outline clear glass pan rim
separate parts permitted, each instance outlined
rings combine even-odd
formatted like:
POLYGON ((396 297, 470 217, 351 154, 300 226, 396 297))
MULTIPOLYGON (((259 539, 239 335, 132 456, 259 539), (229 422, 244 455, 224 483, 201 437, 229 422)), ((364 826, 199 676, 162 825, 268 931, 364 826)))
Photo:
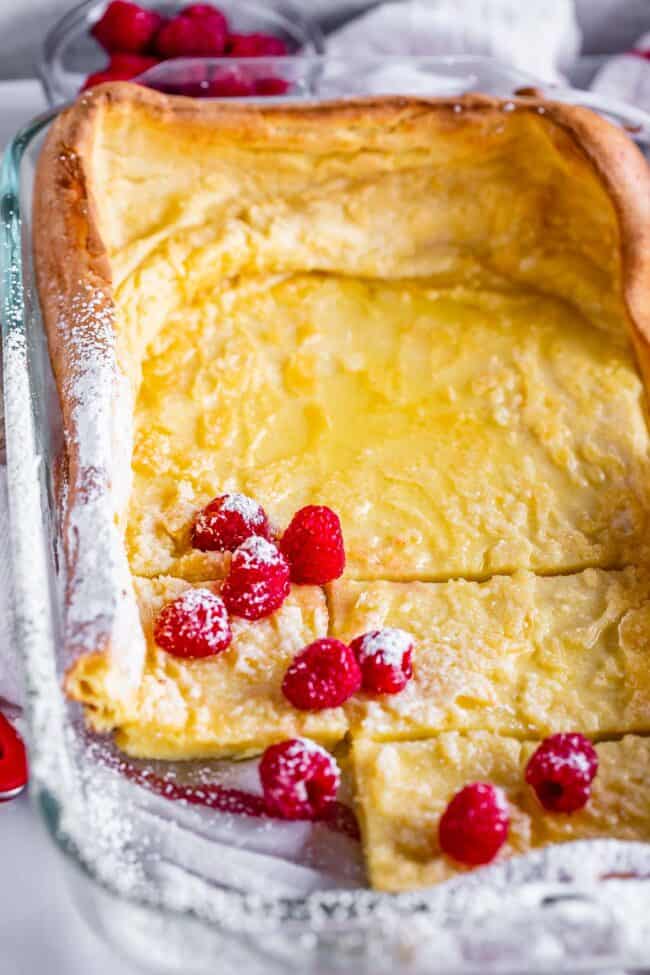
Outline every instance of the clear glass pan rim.
MULTIPOLYGON (((563 85, 547 84, 527 72, 500 63, 494 59, 478 54, 448 55, 360 55, 352 61, 348 56, 316 52, 279 57, 247 58, 213 57, 207 58, 179 58, 162 61, 133 80, 145 85, 149 82, 163 83, 167 75, 181 71, 184 66, 198 63, 214 68, 271 70, 292 69, 307 83, 307 90, 296 94, 258 97, 230 97, 224 100, 233 103, 259 103, 264 105, 302 103, 308 100, 323 101, 324 97, 316 87, 328 69, 347 70, 349 75, 378 68, 390 69, 402 67, 435 72, 463 85, 463 93, 480 92, 485 88, 485 78, 491 75, 501 97, 515 96, 518 89, 533 89, 548 100, 585 107, 599 113, 625 128, 635 141, 644 146, 650 145, 650 113, 620 99, 587 90, 563 85)), ((388 88, 374 94, 417 97, 428 97, 424 91, 407 92, 388 88)), ((363 93, 346 95, 338 92, 330 97, 364 97, 363 93)), ((455 91, 439 91, 440 96, 453 98, 455 91)), ((41 79, 48 92, 47 80, 41 71, 41 79)), ((60 111, 65 105, 58 104, 55 110, 60 111)), ((218 97, 205 100, 218 101, 218 97)))

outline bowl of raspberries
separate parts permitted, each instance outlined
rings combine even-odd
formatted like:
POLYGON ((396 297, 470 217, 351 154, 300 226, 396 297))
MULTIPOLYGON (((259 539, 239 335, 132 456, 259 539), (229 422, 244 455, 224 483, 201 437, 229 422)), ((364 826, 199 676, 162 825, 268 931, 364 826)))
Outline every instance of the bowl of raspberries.
POLYGON ((134 81, 172 94, 213 98, 285 95, 296 87, 300 74, 291 55, 310 55, 322 53, 322 37, 317 26, 296 8, 283 3, 219 0, 219 4, 205 3, 155 5, 126 0, 91 0, 70 12, 55 26, 46 39, 41 62, 41 75, 49 102, 55 106, 72 98, 79 92, 109 81, 134 81))

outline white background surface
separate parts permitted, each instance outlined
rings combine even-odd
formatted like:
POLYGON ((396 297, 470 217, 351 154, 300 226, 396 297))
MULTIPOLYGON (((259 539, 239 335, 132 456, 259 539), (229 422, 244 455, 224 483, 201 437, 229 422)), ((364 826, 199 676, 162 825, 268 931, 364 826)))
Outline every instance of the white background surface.
MULTIPOLYGON (((0 805, 0 975, 137 975, 136 970, 113 953, 92 933, 78 914, 68 892, 62 858, 46 835, 45 829, 26 798, 0 805)), ((45 108, 40 86, 36 81, 0 82, 0 149, 22 124, 45 108)), ((4 1, 0 0, 0 14, 4 1)))
POLYGON ((139 972, 104 945, 81 918, 71 900, 66 881, 64 860, 47 836, 44 827, 26 797, 17 800, 0 806, 0 972, 4 975, 139 975, 139 972))

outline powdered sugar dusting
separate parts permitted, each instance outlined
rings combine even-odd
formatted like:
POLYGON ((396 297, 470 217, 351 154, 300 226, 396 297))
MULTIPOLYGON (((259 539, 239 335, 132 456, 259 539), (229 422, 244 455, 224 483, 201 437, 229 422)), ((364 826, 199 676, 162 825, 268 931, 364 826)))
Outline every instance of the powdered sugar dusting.
POLYGON ((311 739, 299 737, 295 739, 297 752, 306 751, 312 754, 319 754, 323 757, 329 760, 334 761, 330 753, 322 746, 311 739))
POLYGON ((337 776, 337 781, 340 780, 340 774, 336 763, 333 757, 326 749, 310 739, 302 737, 296 737, 283 752, 283 762, 289 771, 299 773, 304 766, 309 764, 309 757, 318 756, 327 761, 337 776))
POLYGON ((265 519, 264 512, 260 505, 253 499, 246 495, 237 492, 224 495, 224 499, 221 505, 222 510, 232 512, 239 514, 247 525, 252 528, 258 527, 264 523, 265 519))
POLYGON ((234 558, 245 568, 254 568, 264 566, 279 566, 287 563, 277 547, 272 543, 260 536, 252 536, 236 549, 234 558))
POLYGON ((195 614, 199 611, 212 615, 216 613, 222 613, 226 610, 223 602, 219 597, 209 589, 203 587, 189 588, 177 598, 176 603, 181 604, 185 610, 195 614))
POLYGON ((209 589, 202 587, 188 589, 178 597, 163 608, 156 621, 154 635, 157 642, 164 650, 179 656, 204 656, 210 653, 219 653, 228 647, 232 638, 228 614, 223 600, 209 589))
POLYGON ((80 279, 69 302, 69 311, 58 320, 57 329, 65 335, 66 361, 65 385, 69 408, 67 436, 77 444, 77 462, 73 467, 75 480, 70 486, 66 523, 68 557, 75 570, 68 575, 65 653, 72 658, 91 651, 109 647, 115 679, 113 685, 116 696, 132 694, 140 681, 146 648, 133 590, 132 580, 120 529, 117 522, 129 498, 131 482, 133 392, 127 379, 120 371, 116 361, 113 307, 100 287, 80 279))
POLYGON ((506 795, 502 788, 497 786, 491 785, 493 791, 495 804, 502 813, 507 814, 509 813, 509 807, 506 795))
POLYGON ((413 647, 413 637, 403 629, 388 627, 366 634, 358 645, 358 654, 361 664, 367 659, 372 658, 393 667, 401 667, 403 660, 404 654, 413 647))

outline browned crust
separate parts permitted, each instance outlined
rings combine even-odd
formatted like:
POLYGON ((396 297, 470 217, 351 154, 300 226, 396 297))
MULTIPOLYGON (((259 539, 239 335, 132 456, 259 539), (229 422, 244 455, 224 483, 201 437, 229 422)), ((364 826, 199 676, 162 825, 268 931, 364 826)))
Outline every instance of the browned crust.
MULTIPOLYGON (((74 312, 89 287, 94 291, 95 309, 113 321, 114 310, 109 259, 100 233, 97 208, 88 177, 93 138, 100 113, 118 104, 146 110, 157 121, 169 126, 171 132, 189 128, 196 132, 219 130, 226 139, 251 144, 300 147, 321 147, 324 137, 335 150, 353 152, 390 138, 392 133, 408 136, 418 122, 418 132, 426 132, 426 119, 455 128, 474 122, 479 125, 503 110, 505 100, 474 94, 452 99, 395 97, 272 106, 209 102, 166 96, 140 86, 120 83, 101 86, 84 95, 55 121, 46 140, 37 169, 34 210, 34 244, 37 281, 55 375, 61 399, 70 474, 68 512, 81 502, 96 472, 86 469, 79 453, 74 414, 77 364, 73 330, 58 323, 75 321, 74 312)), ((577 151, 592 164, 613 203, 618 217, 623 293, 633 340, 646 386, 650 386, 650 171, 643 157, 624 132, 585 109, 532 97, 509 99, 516 112, 541 114, 569 135, 577 151)), ((78 546, 92 546, 93 538, 71 538, 68 531, 65 541, 69 580, 74 584, 78 546)), ((96 650, 103 651, 110 647, 110 632, 97 633, 96 650)), ((87 323, 89 342, 103 341, 87 323)))

